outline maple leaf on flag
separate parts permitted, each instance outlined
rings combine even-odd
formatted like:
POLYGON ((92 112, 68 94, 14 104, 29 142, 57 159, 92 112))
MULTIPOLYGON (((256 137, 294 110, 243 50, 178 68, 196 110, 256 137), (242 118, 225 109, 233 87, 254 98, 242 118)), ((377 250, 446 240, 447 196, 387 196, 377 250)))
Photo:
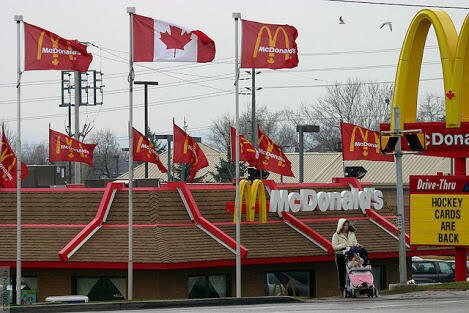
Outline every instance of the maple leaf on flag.
POLYGON ((170 29, 171 33, 170 35, 167 31, 159 34, 161 34, 161 36, 160 40, 167 46, 166 50, 173 49, 174 49, 174 57, 176 57, 176 49, 183 50, 186 45, 191 41, 191 33, 187 33, 182 34, 182 29, 176 26, 170 26, 170 29))

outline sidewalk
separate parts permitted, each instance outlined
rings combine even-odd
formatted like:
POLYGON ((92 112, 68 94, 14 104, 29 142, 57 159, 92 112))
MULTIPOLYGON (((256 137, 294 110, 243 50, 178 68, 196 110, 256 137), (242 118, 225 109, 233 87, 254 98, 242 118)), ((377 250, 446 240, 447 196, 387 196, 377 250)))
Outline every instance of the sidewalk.
POLYGON ((193 299, 181 300, 163 300, 143 301, 121 302, 104 302, 94 303, 72 304, 51 304, 35 305, 13 306, 9 309, 11 313, 48 313, 61 312, 106 311, 129 310, 165 308, 214 306, 223 305, 242 305, 265 304, 292 303, 303 301, 294 297, 282 296, 278 297, 256 297, 234 298, 193 299))
POLYGON ((410 299, 441 298, 447 299, 448 298, 465 298, 465 297, 469 298, 469 290, 430 290, 426 291, 418 291, 398 294, 386 295, 380 296, 381 298, 389 300, 398 299, 396 300, 405 299, 410 299))

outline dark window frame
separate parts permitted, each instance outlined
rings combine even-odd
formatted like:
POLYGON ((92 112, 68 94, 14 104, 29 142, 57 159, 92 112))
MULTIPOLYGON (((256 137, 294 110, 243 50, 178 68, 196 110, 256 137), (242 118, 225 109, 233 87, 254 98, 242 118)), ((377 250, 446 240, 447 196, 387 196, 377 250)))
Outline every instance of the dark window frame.
MULTIPOLYGON (((265 286, 267 282, 267 274, 270 273, 279 273, 300 272, 304 272, 309 274, 309 287, 308 285, 309 292, 309 297, 311 298, 315 297, 316 293, 316 291, 314 287, 315 278, 314 271, 313 269, 297 269, 299 270, 291 269, 288 269, 284 270, 268 270, 264 271, 264 282, 263 284, 265 289, 265 286)), ((265 296, 265 291, 264 294, 265 296)))
POLYGON ((72 295, 77 295, 77 279, 82 278, 99 278, 97 279, 105 278, 109 279, 113 278, 124 279, 126 280, 126 294, 123 295, 124 299, 127 299, 127 278, 126 276, 106 275, 79 275, 77 276, 72 276, 72 282, 71 280, 72 286, 72 295))
MULTIPOLYGON (((207 286, 208 286, 210 276, 225 276, 226 280, 226 297, 231 297, 231 274, 229 273, 213 273, 209 274, 202 274, 188 275, 186 281, 187 285, 187 297, 189 298, 190 291, 188 287, 188 283, 190 278, 199 277, 203 277, 207 286)), ((209 298, 208 295, 208 288, 206 291, 205 298, 209 298)))

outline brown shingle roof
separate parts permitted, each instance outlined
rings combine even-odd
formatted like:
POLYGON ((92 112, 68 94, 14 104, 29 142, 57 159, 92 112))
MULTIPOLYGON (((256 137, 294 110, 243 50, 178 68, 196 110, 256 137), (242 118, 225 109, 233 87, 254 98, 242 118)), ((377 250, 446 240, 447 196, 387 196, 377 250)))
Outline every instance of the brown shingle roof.
MULTIPOLYGON (((134 190, 134 223, 142 225, 134 228, 134 263, 177 263, 201 261, 234 260, 234 254, 205 233, 192 223, 177 191, 165 189, 147 189, 134 190)), ((23 224, 87 224, 94 218, 104 191, 45 191, 43 192, 23 192, 23 224)), ((241 244, 249 250, 247 259, 313 256, 327 255, 324 251, 280 220, 276 213, 268 213, 268 224, 255 224, 242 223, 241 228, 241 244)), ((117 192, 106 223, 71 257, 70 262, 127 262, 128 230, 126 226, 128 217, 128 191, 123 190, 117 192)), ((23 227, 23 261, 60 261, 57 253, 82 230, 83 226, 69 227, 30 227, 23 227)), ((193 197, 202 215, 231 237, 235 239, 235 226, 232 222, 234 214, 226 212, 226 203, 234 201, 234 186, 229 189, 191 190, 193 197)), ((16 223, 16 192, 0 192, 0 214, 5 217, 0 226, 0 234, 2 249, 0 249, 0 261, 13 261, 16 257, 16 227, 5 225, 16 223)), ((358 227, 357 237, 359 241, 366 246, 370 253, 398 251, 397 240, 366 219, 356 219, 352 222, 358 227)), ((345 216, 363 218, 361 211, 354 211, 300 212, 293 215, 299 219, 305 220, 306 224, 330 241, 336 228, 337 218, 345 216), (328 220, 317 221, 323 217, 328 220)), ((395 215, 394 198, 393 189, 384 190, 387 205, 379 213, 384 216, 395 215)), ((315 190, 320 191, 340 190, 344 188, 320 187, 315 190)))

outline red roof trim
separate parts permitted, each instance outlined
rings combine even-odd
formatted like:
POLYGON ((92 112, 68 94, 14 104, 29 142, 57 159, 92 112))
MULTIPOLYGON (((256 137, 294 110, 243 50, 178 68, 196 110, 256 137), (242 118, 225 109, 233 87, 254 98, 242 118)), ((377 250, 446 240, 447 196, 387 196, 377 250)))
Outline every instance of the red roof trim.
POLYGON ((102 224, 106 211, 108 205, 112 195, 114 189, 120 189, 122 185, 121 183, 108 183, 104 193, 95 217, 82 231, 78 234, 63 248, 58 252, 60 259, 65 263, 69 258, 69 254, 76 248, 98 227, 102 224))
MULTIPOLYGON (((38 262, 22 261, 22 268, 70 269, 127 269, 127 262, 62 262, 58 261, 44 262, 38 262)), ((194 262, 172 263, 133 263, 134 269, 143 269, 164 270, 175 269, 198 268, 234 266, 236 260, 231 260, 202 261, 194 262)), ((319 256, 284 257, 274 258, 242 259, 242 265, 269 264, 294 263, 317 262, 333 261, 334 257, 330 255, 323 255, 319 256)), ((407 252, 407 257, 429 255, 454 255, 455 249, 443 249, 441 250, 419 250, 407 252)), ((369 253, 370 259, 398 258, 398 252, 391 252, 387 253, 369 253)), ((0 266, 4 266, 16 268, 16 261, 0 261, 0 266)))
MULTIPOLYGON (((172 182, 167 185, 176 189, 176 188, 180 188, 182 195, 185 199, 195 221, 195 222, 201 226, 231 248, 236 251, 236 241, 218 228, 212 223, 203 217, 200 212, 188 186, 185 182, 172 182)), ((249 250, 242 245, 240 245, 240 250, 241 258, 245 258, 249 250)))

